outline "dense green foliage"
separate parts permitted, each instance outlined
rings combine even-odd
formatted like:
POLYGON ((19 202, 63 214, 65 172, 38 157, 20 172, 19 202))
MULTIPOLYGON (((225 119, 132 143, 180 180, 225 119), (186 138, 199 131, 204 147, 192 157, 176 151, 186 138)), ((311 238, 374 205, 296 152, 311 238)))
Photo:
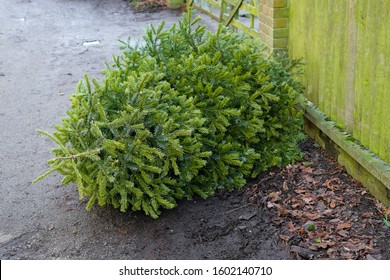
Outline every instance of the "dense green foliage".
POLYGON ((99 205, 110 204, 122 210, 141 210, 155 218, 160 214, 160 207, 171 208, 176 205, 176 199, 186 198, 191 199, 194 194, 206 198, 222 187, 230 190, 242 188, 249 177, 253 177, 272 166, 281 166, 296 160, 300 154, 297 144, 301 137, 302 112, 297 109, 301 99, 302 85, 294 79, 297 61, 266 56, 259 42, 221 27, 213 34, 197 23, 199 19, 193 20, 190 13, 168 30, 164 30, 162 23, 157 29, 151 26, 147 31, 141 46, 132 47, 129 42, 122 42, 123 55, 114 58, 114 64, 104 71, 105 78, 101 84, 93 79, 93 88, 87 76, 80 82, 76 93, 71 96, 72 106, 53 135, 42 132, 56 142, 58 147, 53 150, 55 158, 50 161, 52 168, 38 180, 56 170, 64 175, 63 183, 77 182, 80 195, 89 197, 88 210, 97 201, 99 205))

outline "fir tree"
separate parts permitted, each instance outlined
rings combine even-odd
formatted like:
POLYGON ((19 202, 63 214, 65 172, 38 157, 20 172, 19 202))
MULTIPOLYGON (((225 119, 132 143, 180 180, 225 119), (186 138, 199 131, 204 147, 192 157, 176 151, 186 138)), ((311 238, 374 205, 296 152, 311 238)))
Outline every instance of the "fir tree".
POLYGON ((54 158, 48 162, 52 168, 34 181, 39 180, 56 170, 64 175, 63 183, 76 182, 81 198, 88 197, 87 209, 91 209, 96 202, 101 206, 109 204, 123 211, 130 209, 134 211, 140 210, 157 219, 162 208, 174 208, 177 199, 186 198, 190 199, 195 195, 207 198, 223 187, 229 190, 242 188, 250 176, 254 176, 272 166, 284 165, 299 158, 298 142, 301 138, 302 113, 297 107, 301 102, 302 85, 294 78, 297 62, 285 58, 265 56, 261 44, 256 40, 235 33, 221 26, 215 34, 207 31, 205 27, 199 24, 199 17, 193 21, 191 11, 176 24, 166 31, 163 23, 157 28, 151 26, 145 33, 143 46, 132 47, 129 42, 122 42, 123 55, 113 58, 114 64, 106 67, 104 80, 100 83, 85 76, 71 97, 72 106, 52 135, 42 131, 59 146, 53 150, 54 158))

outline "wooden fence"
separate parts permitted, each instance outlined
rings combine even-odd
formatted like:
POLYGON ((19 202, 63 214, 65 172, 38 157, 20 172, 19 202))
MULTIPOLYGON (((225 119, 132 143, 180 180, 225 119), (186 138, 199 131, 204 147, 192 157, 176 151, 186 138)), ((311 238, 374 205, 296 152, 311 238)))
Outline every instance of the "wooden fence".
POLYGON ((248 34, 253 37, 259 37, 259 31, 258 14, 259 10, 258 5, 258 0, 221 0, 217 1, 213 0, 190 0, 189 5, 216 20, 226 26, 230 25, 231 26, 248 34))
POLYGON ((289 53, 293 58, 302 57, 306 63, 305 72, 306 96, 312 102, 341 128, 349 133, 381 158, 390 164, 390 0, 290 0, 289 33, 289 53))

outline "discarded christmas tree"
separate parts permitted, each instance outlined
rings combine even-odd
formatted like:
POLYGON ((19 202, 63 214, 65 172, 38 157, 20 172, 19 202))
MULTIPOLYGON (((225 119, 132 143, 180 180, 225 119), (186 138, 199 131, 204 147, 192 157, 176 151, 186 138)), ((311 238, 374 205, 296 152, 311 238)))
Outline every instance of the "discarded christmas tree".
POLYGON ((71 98, 72 106, 53 135, 42 132, 51 138, 59 147, 53 150, 55 158, 49 161, 52 166, 50 170, 35 181, 41 179, 54 171, 60 171, 64 176, 63 183, 76 182, 81 197, 89 197, 88 210, 96 203, 102 206, 108 203, 125 212, 130 206, 133 211, 141 210, 155 218, 160 214, 160 208, 174 208, 177 199, 186 198, 191 199, 195 194, 206 198, 222 187, 229 190, 243 188, 248 177, 253 177, 272 166, 282 166, 299 158, 298 142, 301 138, 302 112, 297 109, 302 99, 302 86, 294 77, 297 62, 286 59, 278 59, 265 55, 259 42, 221 27, 215 34, 208 32, 204 26, 198 25, 199 19, 192 20, 191 12, 168 30, 164 30, 163 22, 158 28, 152 26, 147 30, 142 46, 131 47, 129 43, 122 42, 123 55, 114 58, 114 65, 106 67, 102 84, 93 79, 93 88, 87 76, 80 82, 76 92, 71 98))

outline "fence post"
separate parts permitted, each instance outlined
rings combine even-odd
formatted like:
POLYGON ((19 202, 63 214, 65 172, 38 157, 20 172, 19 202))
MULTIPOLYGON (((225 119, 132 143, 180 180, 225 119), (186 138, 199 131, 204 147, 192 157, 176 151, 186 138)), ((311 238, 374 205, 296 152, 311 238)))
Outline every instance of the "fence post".
POLYGON ((289 14, 288 5, 288 0, 260 0, 259 11, 259 27, 260 39, 269 47, 271 51, 275 52, 280 51, 286 51, 288 46, 288 18, 289 14))

